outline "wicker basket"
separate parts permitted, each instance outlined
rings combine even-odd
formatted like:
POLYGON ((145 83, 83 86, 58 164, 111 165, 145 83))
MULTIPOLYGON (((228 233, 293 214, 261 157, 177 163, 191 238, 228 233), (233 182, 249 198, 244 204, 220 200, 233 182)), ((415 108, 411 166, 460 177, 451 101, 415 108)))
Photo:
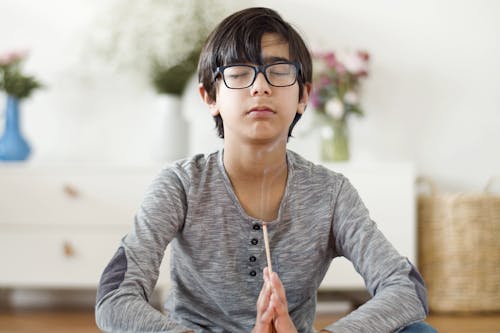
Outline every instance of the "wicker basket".
POLYGON ((500 196, 489 193, 490 182, 483 193, 473 194, 450 194, 438 193, 432 183, 427 180, 419 180, 431 186, 431 194, 419 196, 418 203, 419 267, 427 285, 429 306, 431 311, 438 312, 483 312, 500 311, 500 196))

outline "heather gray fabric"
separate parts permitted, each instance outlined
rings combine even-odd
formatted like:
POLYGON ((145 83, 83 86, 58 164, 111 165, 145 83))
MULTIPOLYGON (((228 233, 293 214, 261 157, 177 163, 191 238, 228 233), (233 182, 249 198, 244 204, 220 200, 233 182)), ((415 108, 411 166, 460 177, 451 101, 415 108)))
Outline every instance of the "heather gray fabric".
MULTIPOLYGON (((99 327, 105 332, 180 332, 191 330, 198 332, 250 332, 254 324, 256 313, 255 304, 262 285, 262 272, 266 262, 261 223, 246 214, 239 203, 224 169, 221 151, 206 156, 200 155, 178 162, 162 171, 150 187, 136 216, 133 230, 121 242, 127 261, 115 259, 104 273, 96 306, 96 320, 99 327), (171 248, 171 268, 172 288, 165 304, 165 315, 156 311, 147 302, 155 285, 161 261, 168 243, 171 248), (119 263, 125 266, 126 274, 105 274, 110 271, 120 272, 119 263)), ((362 275, 373 298, 355 311, 327 328, 337 333, 348 332, 395 332, 410 324, 423 320, 426 315, 425 288, 419 274, 406 258, 400 256, 379 231, 370 217, 357 192, 344 176, 307 161, 295 153, 287 151, 288 179, 278 218, 268 228, 274 270, 278 273, 285 287, 290 314, 299 332, 314 332, 313 323, 315 314, 316 292, 333 258, 343 256, 350 260, 358 272, 362 275)))

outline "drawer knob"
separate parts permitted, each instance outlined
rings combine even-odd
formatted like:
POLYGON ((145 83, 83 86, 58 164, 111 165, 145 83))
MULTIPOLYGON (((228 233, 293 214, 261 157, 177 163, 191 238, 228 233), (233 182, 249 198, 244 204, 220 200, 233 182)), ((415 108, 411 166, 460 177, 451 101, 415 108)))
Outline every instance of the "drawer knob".
POLYGON ((63 186, 63 190, 66 195, 72 198, 75 198, 79 197, 80 193, 79 192, 74 186, 67 184, 63 186))
POLYGON ((76 252, 74 248, 70 242, 69 241, 65 241, 63 244, 63 252, 65 257, 69 258, 74 257, 76 252))

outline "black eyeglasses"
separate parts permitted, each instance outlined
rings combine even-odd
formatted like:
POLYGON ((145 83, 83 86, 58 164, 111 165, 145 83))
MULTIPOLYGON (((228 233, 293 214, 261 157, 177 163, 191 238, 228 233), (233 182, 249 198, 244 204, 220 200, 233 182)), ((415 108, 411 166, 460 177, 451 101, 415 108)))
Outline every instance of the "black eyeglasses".
POLYGON ((220 74, 221 75, 226 86, 231 89, 243 89, 253 85, 259 72, 263 74, 268 84, 277 87, 284 87, 293 85, 297 80, 298 73, 300 72, 300 64, 297 62, 278 62, 272 64, 257 66, 239 64, 217 67, 214 72, 214 82, 220 74))

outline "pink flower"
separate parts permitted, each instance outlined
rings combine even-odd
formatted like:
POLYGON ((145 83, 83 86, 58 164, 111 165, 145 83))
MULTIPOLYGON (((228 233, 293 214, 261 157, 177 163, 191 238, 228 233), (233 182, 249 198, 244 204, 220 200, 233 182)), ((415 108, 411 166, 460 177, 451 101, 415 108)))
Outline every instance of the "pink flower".
POLYGON ((369 63, 370 56, 368 52, 362 50, 358 51, 338 53, 330 51, 313 53, 314 67, 313 66, 314 73, 313 90, 311 93, 311 103, 317 111, 323 113, 329 118, 335 120, 340 120, 345 118, 350 113, 362 114, 359 106, 360 100, 358 93, 362 79, 368 75, 369 63))
POLYGON ((326 65, 331 68, 334 68, 337 62, 336 59, 335 54, 332 52, 328 52, 323 55, 323 59, 326 65))
POLYGON ((331 84, 332 82, 332 80, 326 75, 322 75, 320 78, 320 85, 323 86, 327 86, 331 84))
POLYGON ((337 61, 335 65, 335 69, 338 74, 341 75, 345 74, 348 71, 346 67, 343 63, 337 61))
POLYGON ((311 93, 310 98, 311 105, 315 108, 316 108, 320 107, 321 103, 320 102, 320 98, 316 90, 314 88, 311 93))
POLYGON ((362 56, 358 53, 347 53, 343 58, 346 69, 351 73, 355 75, 357 75, 364 72, 367 72, 367 63, 362 56))
POLYGON ((0 55, 0 65, 5 66, 7 66, 20 61, 24 60, 28 55, 28 51, 26 50, 16 50, 18 51, 13 51, 0 55))
POLYGON ((362 51, 358 51, 358 56, 366 62, 368 62, 370 59, 370 55, 367 51, 361 50, 362 51))

